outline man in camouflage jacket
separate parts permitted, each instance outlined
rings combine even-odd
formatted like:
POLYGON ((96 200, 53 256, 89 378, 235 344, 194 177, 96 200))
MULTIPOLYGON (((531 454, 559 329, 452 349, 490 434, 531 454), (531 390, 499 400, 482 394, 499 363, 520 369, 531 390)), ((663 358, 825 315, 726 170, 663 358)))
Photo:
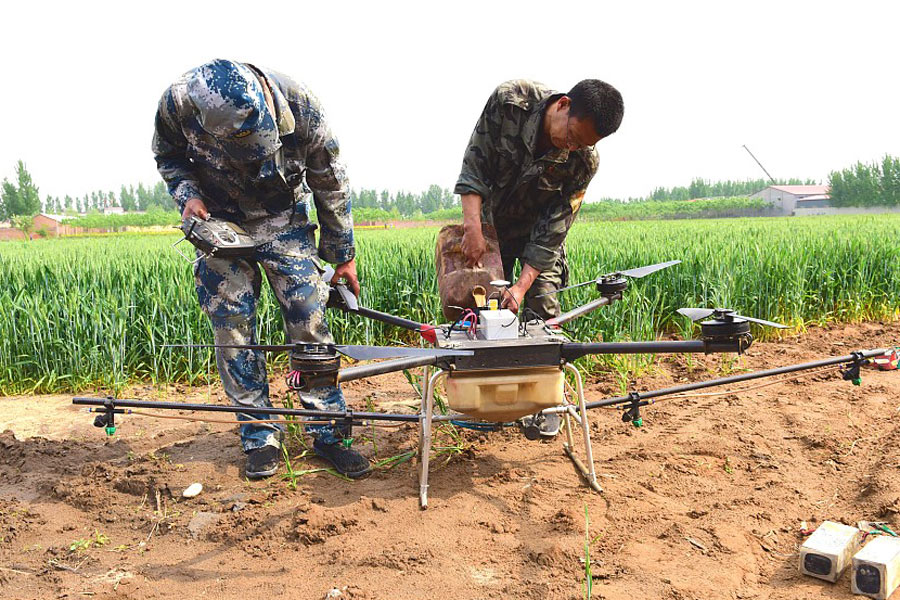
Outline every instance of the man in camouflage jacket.
POLYGON ((564 241, 581 205, 587 187, 597 170, 598 158, 593 144, 618 130, 623 114, 622 97, 616 89, 603 81, 588 79, 580 82, 566 94, 556 92, 539 83, 527 80, 512 80, 499 85, 489 99, 472 133, 455 190, 462 198, 464 225, 463 250, 470 265, 477 264, 486 249, 481 224, 491 223, 497 231, 506 279, 511 280, 516 260, 521 263, 521 275, 503 299, 503 305, 515 311, 523 304, 544 319, 559 315, 559 305, 555 294, 539 298, 535 296, 566 286, 568 277, 564 241))
MULTIPOLYGON (((195 284, 201 307, 211 320, 216 344, 256 344, 255 314, 261 287, 261 266, 280 305, 288 342, 333 343, 323 314, 328 291, 322 260, 338 265, 332 282, 343 278, 354 293, 359 294, 348 183, 339 158, 339 145, 326 123, 318 100, 306 87, 281 74, 242 63, 218 59, 187 72, 166 90, 159 103, 152 147, 159 170, 184 219, 218 217, 241 225, 257 244, 255 260, 201 256, 195 266, 195 284), (317 249, 313 225, 308 221, 304 192, 312 190, 321 230, 317 249)), ((217 348, 216 361, 226 394, 233 403, 251 408, 271 407, 264 354, 257 350, 217 348)), ((273 424, 248 423, 241 427, 242 446, 247 454, 247 477, 264 477, 276 473, 280 455, 281 430, 273 424)), ((315 437, 314 450, 347 476, 360 476, 369 470, 369 462, 357 452, 338 443, 348 432, 321 425, 306 427, 315 437)), ((303 407, 321 410, 344 410, 345 404, 340 388, 331 385, 300 393, 303 407)), ((241 421, 269 419, 266 413, 250 412, 238 416, 241 421)))

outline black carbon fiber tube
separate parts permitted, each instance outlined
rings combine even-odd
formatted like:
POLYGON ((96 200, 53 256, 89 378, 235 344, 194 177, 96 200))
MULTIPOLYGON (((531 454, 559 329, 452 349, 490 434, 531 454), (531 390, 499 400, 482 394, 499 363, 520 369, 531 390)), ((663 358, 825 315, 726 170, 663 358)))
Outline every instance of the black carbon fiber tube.
POLYGON ((432 356, 420 356, 390 360, 364 365, 349 367, 340 371, 338 377, 338 382, 344 382, 422 366, 433 365, 437 363, 440 357, 432 356))
POLYGON ((419 331, 423 324, 421 323, 365 307, 360 306, 355 310, 350 310, 347 312, 352 312, 361 316, 395 326, 415 331, 419 331))
POLYGON ((646 354, 669 353, 701 353, 724 352, 738 352, 747 348, 739 346, 739 339, 723 342, 697 340, 675 341, 631 342, 565 343, 561 345, 561 356, 570 361, 591 354, 646 354))
MULTIPOLYGON (((643 401, 668 395, 756 379, 806 370, 852 362, 860 358, 869 358, 890 352, 890 347, 872 350, 862 351, 849 355, 811 362, 793 365, 733 376, 645 392, 637 392, 632 395, 616 397, 585 404, 588 409, 632 403, 636 400, 643 401)), ((642 406, 649 403, 641 402, 642 406)))
POLYGON ((76 397, 72 399, 74 405, 108 407, 110 402, 113 408, 132 408, 237 413, 258 414, 271 414, 293 416, 315 417, 339 420, 376 420, 406 422, 416 422, 420 421, 420 416, 411 414, 376 413, 349 411, 327 411, 304 409, 293 409, 273 407, 253 407, 226 405, 196 404, 119 399, 76 397))

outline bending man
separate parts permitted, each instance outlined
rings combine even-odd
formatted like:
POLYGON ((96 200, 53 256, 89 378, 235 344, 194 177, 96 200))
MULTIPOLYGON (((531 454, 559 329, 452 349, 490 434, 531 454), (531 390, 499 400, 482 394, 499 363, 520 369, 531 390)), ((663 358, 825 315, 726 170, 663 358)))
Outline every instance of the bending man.
POLYGON ((512 80, 499 85, 489 99, 476 125, 465 153, 455 192, 462 197, 464 224, 463 250, 470 265, 477 264, 486 249, 481 227, 483 222, 492 224, 497 232, 506 280, 512 281, 516 261, 521 262, 521 274, 504 298, 503 306, 517 312, 523 304, 542 319, 559 315, 559 305, 555 295, 536 297, 567 285, 568 275, 564 244, 566 236, 580 208, 587 186, 597 171, 598 157, 593 145, 618 130, 623 114, 623 98, 614 87, 600 80, 587 79, 578 83, 566 94, 556 92, 539 83, 526 80, 512 80))
MULTIPOLYGON (((359 293, 347 178, 338 159, 339 145, 326 123, 319 102, 307 88, 285 76, 249 64, 217 59, 187 72, 163 93, 156 116, 153 150, 159 170, 184 218, 215 216, 241 225, 257 244, 256 260, 202 257, 195 267, 195 284, 201 307, 211 320, 216 344, 256 344, 255 317, 263 270, 281 308, 288 342, 331 343, 332 339, 323 315, 329 287, 323 280, 321 259, 337 265, 333 282, 343 278, 354 293, 359 293), (308 221, 304 193, 306 184, 312 191, 321 230, 317 249, 313 225, 308 221)), ((254 409, 271 406, 264 354, 260 351, 217 348, 216 361, 226 394, 233 403, 254 409)), ((247 456, 246 475, 252 479, 274 475, 279 465, 282 431, 272 424, 242 424, 241 441, 247 456)), ((369 460, 339 442, 350 433, 323 425, 306 427, 315 436, 314 450, 343 474, 354 478, 369 472, 369 460)), ((341 389, 328 385, 300 394, 305 408, 324 410, 345 410, 341 389)), ((268 414, 254 411, 239 415, 240 420, 267 419, 268 414)))

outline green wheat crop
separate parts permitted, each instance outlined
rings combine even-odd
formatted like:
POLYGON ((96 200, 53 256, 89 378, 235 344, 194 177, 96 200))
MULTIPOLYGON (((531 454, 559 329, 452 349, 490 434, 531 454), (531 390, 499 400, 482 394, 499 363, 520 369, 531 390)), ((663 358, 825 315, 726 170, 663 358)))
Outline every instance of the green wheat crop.
MULTIPOLYGON (((589 280, 603 273, 679 258, 684 263, 632 282, 624 300, 570 323, 566 328, 579 340, 647 339, 669 332, 690 333, 689 324, 674 311, 681 306, 730 307, 741 313, 801 327, 813 323, 897 318, 900 302, 900 215, 835 217, 576 223, 568 239, 571 283, 589 280)), ((198 383, 217 377, 210 350, 165 350, 163 344, 212 342, 210 328, 196 301, 191 266, 170 247, 175 236, 125 234, 121 235, 0 243, 0 395, 28 392, 70 391, 96 386, 116 389, 133 380, 198 383)), ((440 309, 434 272, 435 228, 358 232, 358 261, 363 289, 362 304, 421 321, 437 322, 440 309)), ((389 344, 412 341, 409 333, 345 314, 330 312, 330 323, 335 339, 342 343, 389 344)), ((275 344, 283 339, 281 319, 270 291, 266 288, 258 308, 258 338, 275 344)), ((591 285, 561 295, 564 310, 597 297, 591 285)))

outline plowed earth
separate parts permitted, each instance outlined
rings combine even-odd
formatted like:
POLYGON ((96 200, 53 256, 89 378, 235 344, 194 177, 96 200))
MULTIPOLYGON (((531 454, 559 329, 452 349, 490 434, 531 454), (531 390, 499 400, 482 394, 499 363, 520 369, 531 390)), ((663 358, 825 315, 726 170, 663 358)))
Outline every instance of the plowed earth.
MULTIPOLYGON (((365 480, 350 482, 321 471, 298 476, 294 490, 281 475, 259 482, 246 481, 235 427, 126 415, 110 440, 63 396, 0 398, 0 598, 325 598, 327 593, 347 599, 583 598, 587 509, 594 598, 763 599, 852 598, 847 574, 835 586, 797 574, 801 522, 883 520, 900 526, 900 372, 865 371, 862 386, 852 386, 833 370, 738 393, 669 400, 646 409, 641 430, 622 422, 617 411, 591 411, 593 448, 604 494, 590 492, 561 450, 561 439, 530 443, 517 431, 440 433, 435 446, 428 510, 418 509, 416 459, 378 470, 365 480), (203 493, 190 500, 180 493, 193 482, 203 483, 203 493)), ((650 389, 750 369, 763 369, 899 343, 900 325, 871 323, 814 330, 777 342, 756 344, 738 361, 703 356, 662 358, 638 378, 638 389, 650 389)), ((345 385, 347 399, 356 409, 410 410, 417 396, 400 374, 345 385)), ((402 456, 418 447, 415 426, 359 432, 357 447, 374 459, 402 456)), ((219 389, 132 388, 134 398, 225 402, 219 389)), ((620 393, 612 375, 591 382, 586 391, 589 401, 620 393)), ((294 471, 324 467, 295 444, 291 449, 294 471)), ((285 395, 273 376, 274 398, 285 395)))

